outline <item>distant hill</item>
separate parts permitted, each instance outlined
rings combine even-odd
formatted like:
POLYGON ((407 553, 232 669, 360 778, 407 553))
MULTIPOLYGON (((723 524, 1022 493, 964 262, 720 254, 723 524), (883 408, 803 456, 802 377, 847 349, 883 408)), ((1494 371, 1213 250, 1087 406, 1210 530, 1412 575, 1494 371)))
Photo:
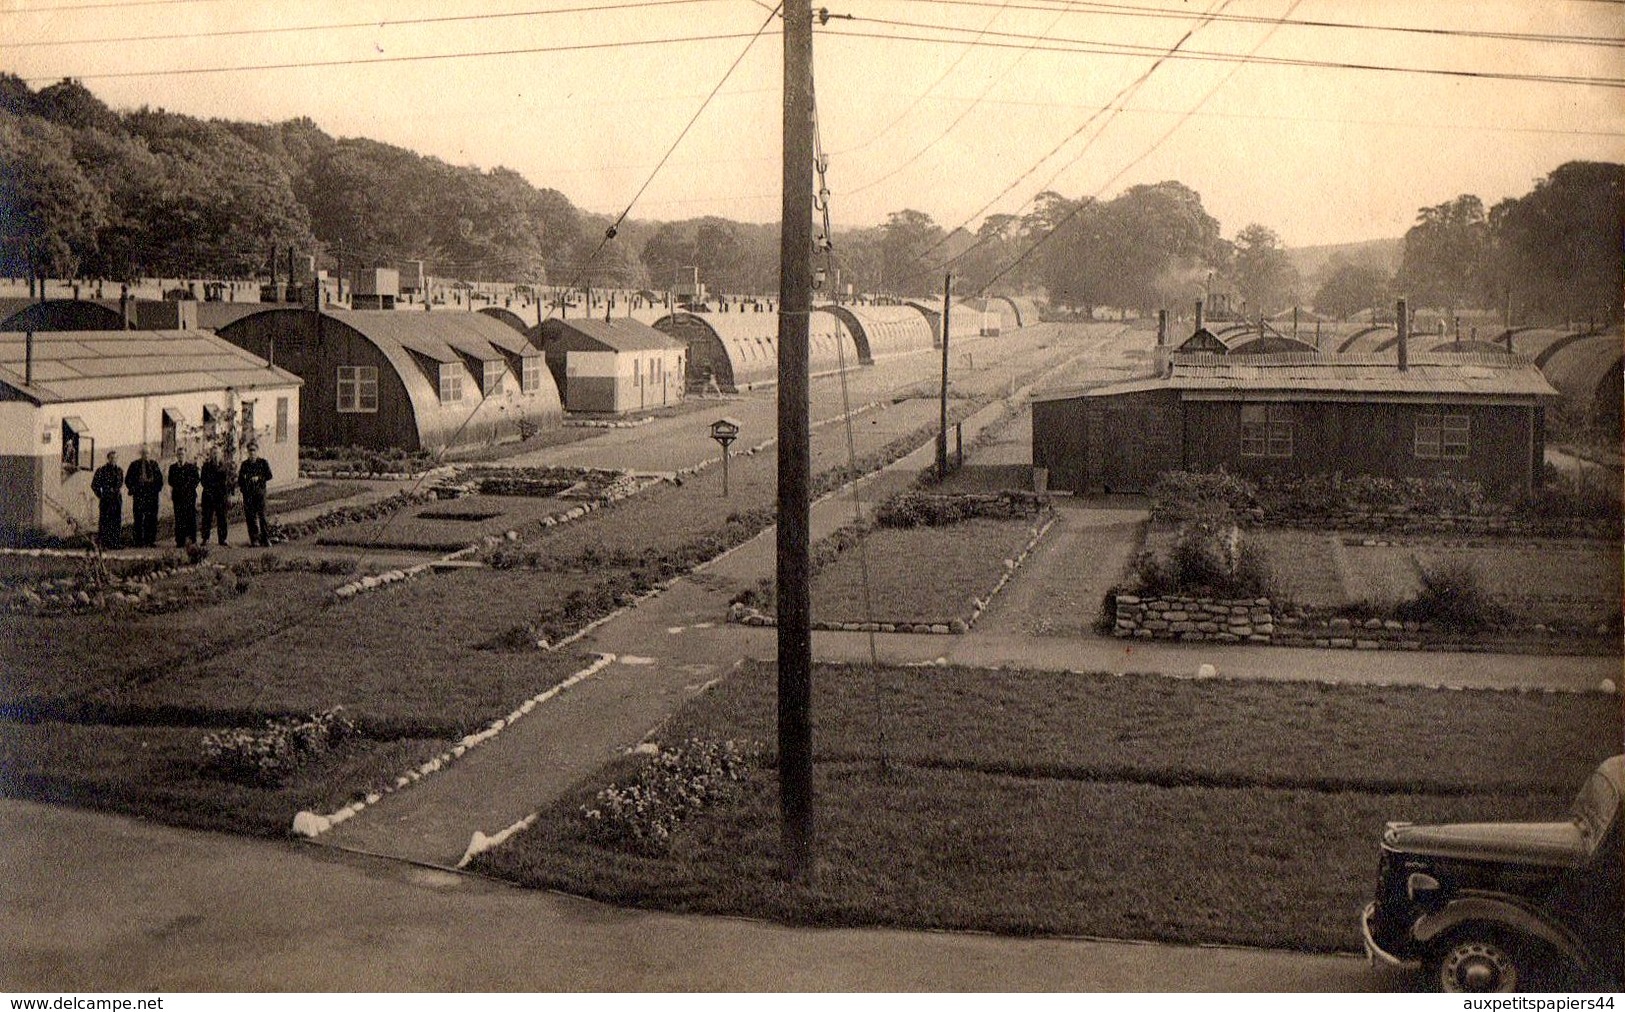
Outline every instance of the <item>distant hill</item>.
POLYGON ((1403 255, 1404 237, 1396 237, 1349 243, 1312 246, 1288 249, 1287 253, 1302 277, 1313 284, 1321 280, 1335 257, 1349 263, 1371 265, 1393 273, 1398 270, 1403 255))

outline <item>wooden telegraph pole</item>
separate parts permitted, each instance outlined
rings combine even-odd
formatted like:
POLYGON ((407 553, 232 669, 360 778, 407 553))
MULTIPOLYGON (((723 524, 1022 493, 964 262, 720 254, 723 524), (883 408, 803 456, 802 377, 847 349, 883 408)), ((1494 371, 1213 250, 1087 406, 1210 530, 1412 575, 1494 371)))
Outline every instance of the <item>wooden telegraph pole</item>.
POLYGON ((948 474, 947 408, 949 357, 949 338, 951 303, 951 284, 952 274, 944 274, 943 299, 943 308, 941 322, 941 341, 942 347, 940 401, 940 422, 937 459, 937 476, 939 482, 945 481, 948 474))
POLYGON ((778 339, 778 520, 777 529, 778 741, 782 838, 786 876, 793 881, 810 877, 813 857, 813 800, 811 722, 810 515, 810 473, 808 348, 812 282, 812 196, 814 192, 814 146, 812 92, 812 7, 803 0, 791 0, 783 6, 783 157, 780 307, 778 339))

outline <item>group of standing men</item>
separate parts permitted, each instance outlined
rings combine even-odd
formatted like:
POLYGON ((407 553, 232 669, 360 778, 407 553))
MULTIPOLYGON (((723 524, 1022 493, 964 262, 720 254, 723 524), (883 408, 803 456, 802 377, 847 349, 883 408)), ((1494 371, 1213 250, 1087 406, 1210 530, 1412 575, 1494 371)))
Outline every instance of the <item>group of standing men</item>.
MULTIPOLYGON (((250 545, 269 547, 265 510, 266 489, 273 476, 268 462, 257 454, 257 444, 250 443, 235 477, 217 449, 211 446, 202 467, 188 460, 185 448, 177 449, 175 462, 169 466, 167 483, 171 493, 175 523, 176 547, 207 541, 211 528, 216 531, 219 545, 227 545, 229 503, 233 485, 241 492, 250 545), (201 488, 202 510, 200 525, 198 512, 198 495, 201 488)), ((133 502, 133 547, 155 547, 160 495, 166 481, 158 463, 150 458, 144 445, 126 470, 119 467, 117 451, 108 451, 105 464, 93 474, 92 490, 99 500, 99 538, 103 549, 120 547, 123 518, 123 493, 127 490, 133 502)))

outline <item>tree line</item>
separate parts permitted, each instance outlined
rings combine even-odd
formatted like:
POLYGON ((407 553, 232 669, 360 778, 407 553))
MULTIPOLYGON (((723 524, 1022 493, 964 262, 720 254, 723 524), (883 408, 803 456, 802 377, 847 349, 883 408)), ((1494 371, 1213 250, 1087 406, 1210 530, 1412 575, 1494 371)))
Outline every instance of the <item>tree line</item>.
MULTIPOLYGON (((269 125, 195 117, 146 108, 116 113, 73 79, 33 91, 20 78, 0 73, 0 270, 11 276, 130 278, 143 276, 266 277, 279 250, 315 253, 320 266, 380 265, 423 259, 430 273, 469 280, 667 289, 681 268, 694 267, 712 292, 767 294, 777 289, 779 228, 709 217, 677 222, 612 221, 578 209, 558 190, 536 187, 511 169, 458 166, 365 138, 332 138, 306 117, 269 125)), ((1573 161, 1552 172, 1527 195, 1488 208, 1471 194, 1421 211, 1406 238, 1397 277, 1377 265, 1334 259, 1318 279, 1303 279, 1274 229, 1252 222, 1226 240, 1196 191, 1177 181, 1132 186, 1111 200, 1038 193, 1025 215, 989 214, 975 231, 944 228, 919 209, 895 210, 882 225, 837 232, 829 267, 853 292, 932 298, 950 270, 961 293, 1044 294, 1053 305, 1087 313, 1101 307, 1149 312, 1213 295, 1248 316, 1305 304, 1338 319, 1389 305, 1395 294, 1446 312, 1514 306, 1520 318, 1619 318, 1625 165, 1573 161)))

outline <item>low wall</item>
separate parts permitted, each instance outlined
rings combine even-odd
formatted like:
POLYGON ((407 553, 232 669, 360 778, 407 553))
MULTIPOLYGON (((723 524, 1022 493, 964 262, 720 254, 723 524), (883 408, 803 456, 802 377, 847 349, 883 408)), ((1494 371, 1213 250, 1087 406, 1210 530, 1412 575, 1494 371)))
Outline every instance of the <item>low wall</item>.
POLYGON ((1299 512, 1256 508, 1242 512, 1239 519, 1251 526, 1367 532, 1391 534, 1443 534, 1473 537, 1525 537, 1529 536, 1617 538, 1620 533, 1617 526, 1603 520, 1581 517, 1556 517, 1542 518, 1520 515, 1509 509, 1492 508, 1474 512, 1442 512, 1401 507, 1380 510, 1352 509, 1299 512))
POLYGON ((1115 599, 1114 636, 1125 638, 1267 644, 1272 642, 1275 625, 1270 598, 1244 599, 1212 599, 1173 595, 1146 597, 1118 594, 1115 599))

